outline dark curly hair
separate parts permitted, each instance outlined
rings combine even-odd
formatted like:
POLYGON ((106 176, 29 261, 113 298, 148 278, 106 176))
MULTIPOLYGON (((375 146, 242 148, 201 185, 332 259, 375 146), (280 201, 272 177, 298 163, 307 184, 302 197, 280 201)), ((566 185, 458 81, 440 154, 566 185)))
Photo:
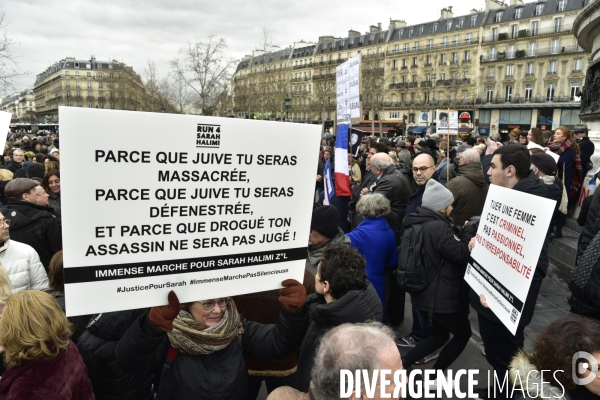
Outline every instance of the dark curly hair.
POLYGON ((339 299, 351 290, 363 290, 366 285, 366 275, 365 270, 366 266, 366 262, 364 258, 357 249, 346 244, 330 244, 325 250, 319 268, 320 282, 328 281, 331 288, 331 294, 333 298, 339 299))
POLYGON ((573 355, 577 352, 582 351, 592 354, 600 352, 600 322, 589 318, 571 316, 559 319, 551 323, 542 329, 533 345, 533 352, 529 358, 538 370, 551 370, 557 373, 547 376, 553 386, 558 386, 558 380, 566 390, 572 390, 577 386, 574 382, 571 375, 573 355))

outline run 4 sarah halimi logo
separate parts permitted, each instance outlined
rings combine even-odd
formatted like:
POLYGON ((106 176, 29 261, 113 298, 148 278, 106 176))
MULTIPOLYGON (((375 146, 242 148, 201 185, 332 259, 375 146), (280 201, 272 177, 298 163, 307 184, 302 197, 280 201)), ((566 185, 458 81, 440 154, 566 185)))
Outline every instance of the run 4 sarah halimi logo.
POLYGON ((221 126, 216 124, 197 124, 196 147, 199 148, 220 148, 221 130, 221 126))

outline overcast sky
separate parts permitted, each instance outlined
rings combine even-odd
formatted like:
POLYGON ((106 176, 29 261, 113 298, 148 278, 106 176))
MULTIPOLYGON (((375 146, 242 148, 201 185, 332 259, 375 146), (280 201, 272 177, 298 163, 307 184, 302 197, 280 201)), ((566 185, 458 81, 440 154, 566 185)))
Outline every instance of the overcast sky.
POLYGON ((301 40, 317 42, 319 36, 330 35, 345 37, 349 28, 364 32, 381 21, 384 31, 388 27, 390 18, 406 20, 409 25, 439 19, 441 8, 452 5, 455 16, 468 14, 470 9, 485 7, 485 0, 459 0, 452 3, 448 0, 428 0, 412 1, 400 0, 358 1, 304 0, 298 1, 258 0, 136 0, 6 0, 2 3, 7 34, 15 43, 11 50, 17 58, 19 69, 28 73, 16 82, 15 89, 20 90, 33 86, 36 76, 53 63, 69 56, 87 60, 92 54, 99 61, 116 59, 130 65, 141 75, 148 60, 155 61, 161 76, 169 72, 169 61, 178 56, 178 51, 188 43, 213 35, 227 39, 229 55, 238 59, 252 51, 261 40, 263 27, 271 33, 273 43, 285 47, 301 40))

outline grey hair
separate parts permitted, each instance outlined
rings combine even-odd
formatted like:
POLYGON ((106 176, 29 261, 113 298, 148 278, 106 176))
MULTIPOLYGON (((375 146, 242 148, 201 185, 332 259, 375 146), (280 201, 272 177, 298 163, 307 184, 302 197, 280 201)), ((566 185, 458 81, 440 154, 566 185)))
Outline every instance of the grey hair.
POLYGON ((490 138, 495 141, 500 141, 501 139, 501 135, 498 133, 493 133, 490 138))
POLYGON ((391 207, 390 202, 385 196, 380 193, 374 193, 361 196, 356 206, 357 212, 361 214, 365 218, 376 218, 387 215, 391 212, 391 207))
POLYGON ((480 155, 478 151, 474 149, 466 149, 462 154, 462 158, 466 160, 468 162, 466 163, 476 162, 480 162, 480 155))
POLYGON ((389 352, 387 343, 395 347, 394 340, 395 335, 393 330, 379 322, 371 322, 369 323, 352 324, 346 323, 334 328, 327 332, 321 339, 319 344, 311 373, 311 391, 315 400, 338 400, 340 395, 340 371, 346 369, 351 371, 366 370, 371 374, 374 370, 379 368, 381 357, 389 352))
POLYGON ((393 165, 393 162, 390 156, 384 153, 377 153, 371 157, 371 166, 374 167, 384 170, 388 167, 393 165))
POLYGON ((24 155, 24 151, 23 150, 18 148, 19 149, 15 149, 13 152, 13 154, 17 152, 22 153, 20 154, 24 155))

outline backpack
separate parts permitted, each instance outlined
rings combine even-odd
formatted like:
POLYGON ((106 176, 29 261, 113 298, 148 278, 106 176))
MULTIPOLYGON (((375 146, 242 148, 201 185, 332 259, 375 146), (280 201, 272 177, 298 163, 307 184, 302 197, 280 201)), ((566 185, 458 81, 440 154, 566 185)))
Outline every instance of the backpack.
POLYGON ((435 280, 443 263, 443 259, 437 260, 433 260, 431 254, 427 254, 423 246, 423 226, 426 224, 417 224, 409 226, 405 229, 399 251, 398 267, 396 273, 397 280, 399 287, 411 294, 417 294, 428 288, 431 283, 435 280))
POLYGON ((595 308, 597 313, 600 308, 600 231, 595 236, 584 252, 581 256, 575 268, 572 279, 569 283, 569 287, 573 294, 569 300, 573 311, 592 311, 590 310, 580 310, 584 308, 595 308))

